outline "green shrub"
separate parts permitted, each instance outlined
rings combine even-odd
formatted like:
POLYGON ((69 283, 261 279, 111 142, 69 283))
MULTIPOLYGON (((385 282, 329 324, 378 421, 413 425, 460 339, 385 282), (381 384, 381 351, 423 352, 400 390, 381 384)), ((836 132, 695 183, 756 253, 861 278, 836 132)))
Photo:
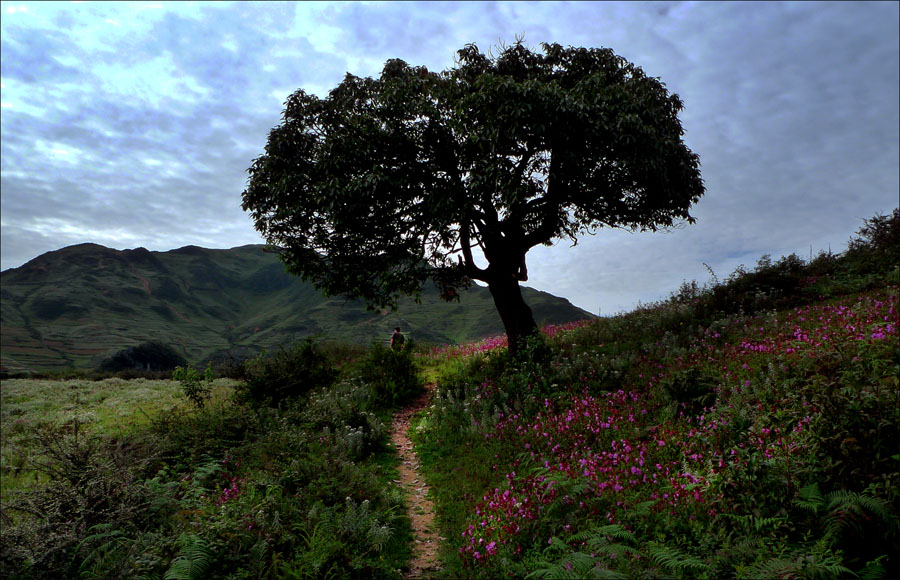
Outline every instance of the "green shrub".
POLYGON ((374 389, 379 402, 386 406, 400 405, 410 400, 423 391, 423 382, 419 376, 419 370, 413 355, 414 345, 409 340, 404 349, 396 351, 377 343, 373 344, 365 358, 358 364, 357 369, 360 378, 374 389))
POLYGON ((381 556, 397 534, 394 525, 395 518, 390 514, 373 512, 370 500, 364 500, 358 504, 348 497, 343 505, 327 506, 317 504, 308 513, 309 524, 299 533, 304 546, 294 554, 295 560, 282 566, 283 577, 301 578, 362 577, 383 577, 384 573, 379 564, 384 560, 381 556))
POLYGON ((148 341, 135 346, 131 346, 116 353, 101 363, 100 370, 113 372, 128 371, 154 371, 172 371, 175 367, 188 365, 186 359, 170 346, 158 341, 148 341))
POLYGON ((384 424, 370 409, 375 408, 375 397, 372 387, 357 380, 338 383, 330 388, 319 391, 312 395, 302 414, 304 421, 314 429, 323 433, 320 442, 328 438, 333 438, 335 448, 331 454, 336 450, 353 461, 357 461, 365 458, 381 445, 387 430, 384 424))
POLYGON ((858 230, 856 238, 849 240, 846 258, 852 265, 852 269, 859 272, 865 272, 878 269, 887 270, 897 267, 900 262, 900 208, 895 208, 889 217, 879 214, 869 219, 864 220, 864 225, 858 230))
POLYGON ((699 368, 693 367, 684 371, 674 372, 660 383, 667 402, 672 406, 675 413, 683 411, 685 416, 691 417, 699 414, 706 408, 711 408, 715 404, 717 382, 711 377, 704 375, 699 368))
POLYGON ((241 364, 240 383, 236 391, 236 396, 239 401, 258 405, 262 404, 275 405, 289 398, 295 398, 306 394, 312 389, 331 385, 339 374, 317 345, 309 338, 302 342, 295 343, 288 349, 283 349, 268 358, 265 353, 241 364))
POLYGON ((193 404, 198 409, 202 409, 205 405, 206 401, 211 397, 211 388, 214 377, 211 367, 211 364, 207 364, 206 370, 201 374, 191 367, 177 367, 173 373, 172 379, 180 382, 184 394, 193 404))
MULTIPOLYGON (((33 430, 32 437, 36 451, 29 459, 29 466, 41 474, 47 484, 31 491, 19 492, 3 503, 3 525, 0 534, 0 575, 6 578, 52 579, 78 576, 81 563, 109 550, 111 538, 125 543, 148 518, 152 498, 142 479, 157 454, 149 441, 139 442, 126 438, 107 438, 81 433, 76 424, 73 434, 68 426, 57 427, 45 424, 33 430)), ((104 564, 109 574, 102 577, 120 577, 121 557, 104 564)))

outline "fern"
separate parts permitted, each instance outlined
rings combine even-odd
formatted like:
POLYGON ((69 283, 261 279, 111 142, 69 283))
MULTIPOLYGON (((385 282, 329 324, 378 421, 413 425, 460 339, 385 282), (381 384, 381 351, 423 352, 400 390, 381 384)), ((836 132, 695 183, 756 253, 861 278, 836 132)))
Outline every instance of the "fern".
POLYGON ((614 570, 602 567, 598 561, 598 556, 604 555, 621 558, 628 554, 638 554, 637 550, 627 545, 610 541, 611 538, 624 542, 635 543, 634 535, 618 524, 613 524, 574 534, 571 538, 571 542, 584 543, 590 547, 591 554, 578 551, 572 552, 568 544, 556 537, 551 538, 550 545, 544 551, 545 556, 560 552, 567 552, 555 562, 542 561, 537 564, 538 568, 531 572, 526 578, 544 578, 548 580, 588 578, 621 579, 627 577, 614 570))
POLYGON ((333 554, 342 547, 336 533, 333 521, 330 516, 332 512, 326 511, 320 516, 315 509, 309 513, 316 522, 312 529, 297 524, 293 526, 305 543, 305 549, 299 553, 299 560, 303 565, 303 572, 298 575, 291 574, 287 576, 285 568, 281 571, 286 578, 329 578, 336 577, 336 562, 331 561, 333 554))
POLYGON ((626 517, 630 520, 635 520, 646 517, 651 515, 652 508, 660 502, 657 500, 648 500, 629 507, 628 511, 626 513, 626 517))
POLYGON ((779 556, 777 556, 758 564, 748 568, 745 573, 740 575, 739 578, 750 578, 754 579, 761 578, 797 578, 796 574, 791 573, 796 569, 796 563, 792 560, 779 556))
POLYGON ((620 525, 616 524, 611 524, 576 534, 572 537, 572 541, 585 542, 592 546, 597 546, 609 543, 606 537, 611 537, 617 540, 624 541, 631 543, 635 543, 635 538, 633 534, 620 525))
POLYGON ((815 482, 804 487, 799 490, 799 499, 793 500, 794 505, 812 513, 817 514, 826 504, 826 499, 820 491, 818 484, 815 482))
POLYGON ((743 536, 734 544, 729 549, 730 558, 735 562, 754 561, 761 554, 767 553, 770 548, 766 538, 754 535, 752 536, 743 536))
POLYGON ((567 553, 556 563, 541 562, 542 567, 528 574, 525 578, 543 578, 549 580, 572 580, 580 578, 588 578, 597 561, 588 555, 581 552, 567 553))
POLYGON ((833 543, 837 541, 846 531, 858 530, 866 525, 870 525, 872 519, 878 519, 884 522, 890 522, 892 517, 888 507, 884 501, 866 494, 843 490, 837 490, 827 495, 828 514, 825 519, 826 539, 833 543))
POLYGON ((724 513, 718 517, 729 520, 740 525, 743 530, 748 533, 756 532, 760 533, 769 527, 773 533, 779 529, 782 525, 786 524, 786 518, 781 516, 763 518, 752 515, 740 515, 724 513))
POLYGON ((615 580, 624 580, 627 576, 617 571, 601 567, 595 558, 583 552, 570 552, 562 557, 558 562, 538 562, 539 567, 527 575, 525 579, 568 580, 576 580, 584 578, 615 580))
POLYGON ((275 551, 270 552, 268 544, 264 538, 259 538, 251 547, 249 551, 248 576, 254 578, 264 578, 272 576, 272 571, 276 570, 279 565, 279 554, 275 551))
POLYGON ((370 550, 380 553, 393 536, 393 528, 388 525, 380 525, 376 522, 372 522, 367 530, 366 537, 370 545, 370 550))
POLYGON ((123 531, 114 527, 113 524, 97 524, 90 529, 94 532, 81 541, 75 551, 75 558, 86 544, 98 543, 84 559, 79 567, 79 578, 101 577, 106 564, 116 560, 118 556, 118 550, 126 546, 128 539, 123 531))
POLYGON ((638 555, 639 553, 633 546, 636 542, 634 535, 620 525, 612 524, 577 534, 572 537, 573 541, 585 542, 591 549, 591 553, 604 555, 620 559, 628 555, 638 555), (612 542, 610 538, 618 541, 612 542))
POLYGON ((844 490, 838 490, 828 494, 828 507, 833 511, 849 511, 862 515, 865 511, 883 521, 887 521, 891 517, 889 509, 885 502, 878 498, 862 493, 857 493, 844 490))
POLYGON ((293 531, 297 532, 306 545, 307 551, 317 544, 317 540, 324 535, 330 535, 330 531, 323 533, 323 524, 321 520, 315 522, 315 524, 310 530, 309 526, 296 524, 292 528, 293 531))
POLYGON ((343 516, 338 516, 334 522, 336 526, 336 531, 339 537, 350 544, 366 549, 360 551, 361 556, 373 551, 379 553, 386 546, 393 536, 394 530, 389 524, 382 524, 379 519, 371 510, 371 502, 365 499, 357 506, 349 496, 345 501, 343 516))
POLYGON ((222 461, 208 455, 204 455, 204 460, 196 466, 193 475, 193 479, 196 481, 204 481, 218 475, 222 470, 222 461))
POLYGON ((647 544, 647 550, 650 557, 654 563, 679 576, 686 574, 692 578, 698 574, 695 573, 709 570, 709 565, 697 558, 683 553, 679 550, 673 547, 667 546, 652 541, 647 544))
POLYGON ((856 577, 853 571, 843 565, 840 553, 836 553, 827 547, 827 543, 823 540, 817 543, 812 553, 794 552, 790 557, 775 557, 750 568, 748 578, 794 578, 816 580, 827 580, 851 577, 856 577))
POLYGON ((859 578, 862 580, 879 580, 886 577, 886 571, 881 561, 888 559, 888 555, 882 555, 872 561, 867 562, 865 566, 858 574, 859 578))
POLYGON ((201 580, 208 577, 208 572, 215 555, 206 540, 195 534, 182 534, 178 540, 182 545, 179 553, 164 576, 164 580, 201 580))
POLYGON ((833 579, 844 578, 855 576, 854 572, 850 569, 843 565, 843 561, 840 555, 830 553, 823 556, 814 554, 805 557, 802 562, 803 566, 803 573, 806 578, 821 579, 833 579))

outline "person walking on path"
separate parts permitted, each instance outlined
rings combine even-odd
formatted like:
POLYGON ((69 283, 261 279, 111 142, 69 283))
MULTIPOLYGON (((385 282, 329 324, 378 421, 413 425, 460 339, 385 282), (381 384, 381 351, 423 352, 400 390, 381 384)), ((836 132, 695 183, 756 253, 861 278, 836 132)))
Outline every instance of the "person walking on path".
POLYGON ((404 337, 400 331, 400 327, 396 327, 391 337, 390 342, 390 348, 393 350, 398 351, 402 349, 405 341, 404 337))

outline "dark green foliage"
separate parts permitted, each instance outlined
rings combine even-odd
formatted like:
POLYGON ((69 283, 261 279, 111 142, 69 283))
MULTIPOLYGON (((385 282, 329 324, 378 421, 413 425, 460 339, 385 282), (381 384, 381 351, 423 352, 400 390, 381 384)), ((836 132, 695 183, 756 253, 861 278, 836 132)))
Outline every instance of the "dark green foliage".
POLYGON ((295 398, 306 394, 313 389, 328 386, 337 378, 338 373, 316 343, 309 338, 304 341, 295 343, 287 349, 279 349, 275 354, 267 356, 263 354, 242 364, 241 385, 235 393, 239 400, 259 404, 275 405, 289 398, 295 398))
MULTIPOLYGON (((876 359, 866 353, 847 353, 836 361, 834 356, 823 355, 816 371, 803 386, 805 395, 821 410, 821 419, 812 426, 817 436, 812 451, 820 456, 827 484, 860 491, 886 474, 892 473, 896 484, 900 479, 900 462, 896 456, 900 446, 900 390, 898 386, 899 363, 896 347, 893 352, 894 359, 876 359)), ((900 491, 895 498, 900 499, 900 491)))
MULTIPOLYGON (((416 424, 415 437, 447 541, 445 577, 633 578, 894 578, 900 573, 900 413, 900 352, 896 347, 896 285, 900 280, 895 265, 873 266, 870 244, 897 248, 891 236, 864 231, 865 256, 854 248, 843 255, 821 255, 808 264, 795 255, 775 260, 763 256, 752 273, 743 269, 711 287, 686 283, 670 300, 621 316, 601 319, 548 341, 552 353, 534 366, 503 351, 443 365, 432 409, 416 424), (589 468, 599 453, 619 452, 624 441, 658 451, 662 459, 647 461, 617 481, 623 486, 608 500, 584 487, 605 476, 589 468), (564 413, 584 397, 598 398, 632 391, 638 396, 633 416, 609 429, 582 431, 573 426, 583 416, 564 413), (700 485, 686 484, 686 491, 701 497, 673 508, 659 497, 668 490, 660 474, 667 462, 678 473, 706 478, 700 485), (612 515, 636 540, 628 542, 590 532, 612 515), (653 477, 653 496, 643 505, 638 491, 642 477, 653 477), (550 477, 555 491, 530 492, 531 486, 550 477), (554 466, 554 445, 573 453, 554 466), (481 554, 460 559, 459 552, 470 546, 481 554), (870 319, 866 309, 877 303, 879 315, 870 319), (606 547, 632 550, 611 556, 606 547), (502 494, 507 488, 513 500, 504 505, 502 494), (584 448, 585 465, 576 462, 584 448)), ((618 407, 602 410, 597 417, 613 415, 618 407)), ((877 226, 886 231, 891 220, 877 226)))
POLYGON ((711 288, 702 293, 696 285, 690 288, 683 286, 676 298, 683 301, 699 300, 696 314, 706 319, 713 319, 718 316, 732 314, 751 314, 766 310, 786 308, 808 301, 810 297, 802 290, 809 280, 802 260, 796 253, 773 262, 767 254, 761 257, 753 271, 747 271, 740 265, 724 283, 717 283, 711 288))
POLYGON ((72 304, 61 297, 49 297, 45 298, 39 298, 33 301, 31 305, 31 309, 35 316, 48 321, 54 320, 65 314, 73 316, 77 316, 84 313, 85 309, 77 305, 72 304))
POLYGON ((753 270, 748 270, 741 264, 725 281, 720 281, 710 269, 713 284, 705 286, 698 285, 695 281, 683 283, 680 289, 671 295, 664 309, 661 304, 647 306, 643 310, 652 310, 655 319, 665 316, 674 317, 664 330, 670 330, 689 322, 708 324, 729 315, 752 315, 760 312, 790 308, 810 303, 820 299, 874 288, 886 280, 897 283, 900 279, 900 210, 896 208, 889 216, 878 215, 867 220, 850 242, 846 253, 839 255, 824 252, 807 262, 795 254, 780 258, 773 262, 769 255, 762 256, 753 270), (667 306, 676 304, 684 307, 678 310, 667 306))
POLYGON ((183 368, 178 366, 173 373, 172 378, 181 383, 182 390, 185 395, 197 409, 202 409, 211 395, 211 387, 214 376, 212 371, 211 364, 208 364, 203 374, 201 374, 191 367, 183 368))
MULTIPOLYGON (((112 539, 132 534, 151 514, 152 495, 142 482, 159 449, 133 440, 97 438, 81 431, 77 423, 67 427, 57 428, 43 425, 32 432, 37 451, 29 460, 29 466, 48 480, 47 486, 15 495, 3 506, 2 551, 0 570, 5 577, 54 580, 63 577, 75 577, 83 560, 88 557, 96 557, 98 549, 112 539), (97 533, 104 530, 120 530, 116 533, 97 533)), ((124 574, 121 558, 114 558, 110 565, 119 574, 124 574)))
MULTIPOLYGON (((386 429, 384 422, 376 415, 377 411, 385 406, 384 397, 379 396, 376 386, 357 379, 352 379, 337 384, 328 389, 321 390, 312 395, 302 413, 303 420, 317 430, 322 430, 335 435, 334 442, 343 446, 342 454, 353 460, 360 460, 366 458, 381 445, 386 429)), ((322 482, 327 486, 335 485, 335 482, 322 482)))
POLYGON ((423 382, 419 375, 419 369, 414 357, 415 344, 411 341, 406 341, 405 347, 400 350, 393 350, 376 342, 372 345, 366 357, 360 361, 357 367, 360 378, 374 388, 379 400, 384 405, 392 406, 404 404, 423 391, 423 382))
POLYGON ((571 543, 588 548, 591 554, 571 551, 570 546, 556 537, 552 538, 549 545, 543 552, 543 560, 535 564, 535 570, 526 576, 526 578, 566 579, 571 578, 604 578, 612 580, 624 580, 628 576, 598 564, 598 558, 606 556, 616 558, 633 557, 641 554, 633 547, 638 543, 633 534, 620 525, 607 525, 589 531, 577 533, 571 537, 571 543), (555 562, 547 561, 556 558, 555 562))
POLYGON ((890 530, 894 531, 894 541, 898 522, 898 514, 892 513, 887 502, 866 492, 861 493, 845 490, 838 490, 825 495, 821 493, 818 483, 813 483, 799 490, 798 497, 793 504, 808 513, 808 528, 821 534, 825 542, 833 546, 853 547, 852 553, 858 561, 851 563, 860 565, 890 549, 890 530))
POLYGON ((699 558, 683 553, 679 549, 666 545, 651 541, 646 547, 650 560, 664 570, 666 574, 676 578, 693 578, 701 575, 708 570, 709 566, 699 558))
POLYGON ((666 400, 673 405, 675 411, 689 417, 693 417, 701 413, 704 409, 713 407, 715 403, 717 382, 709 376, 705 376, 700 369, 694 367, 685 371, 673 373, 662 381, 661 386, 664 392, 666 400))
POLYGON ((394 533, 392 526, 376 513, 372 512, 370 500, 364 500, 358 504, 348 497, 342 505, 327 507, 317 505, 309 512, 310 526, 303 536, 307 549, 299 554, 294 566, 305 573, 303 577, 316 578, 325 577, 332 573, 343 570, 365 570, 371 566, 365 560, 381 553, 389 543, 394 533), (368 547, 365 552, 355 553, 345 551, 347 545, 368 547))
POLYGON ((851 239, 848 245, 847 257, 854 270, 861 272, 876 270, 890 270, 896 268, 900 265, 900 208, 895 208, 891 214, 887 216, 880 214, 866 220, 863 226, 859 229, 855 238, 851 239))
POLYGON ((164 580, 201 580, 208 577, 208 572, 215 557, 215 553, 210 548, 208 543, 201 537, 195 534, 183 534, 179 538, 180 549, 179 554, 174 560, 164 576, 164 580))
MULTIPOLYGON (((48 482, 11 499, 4 496, 0 576, 19 579, 98 578, 210 578, 257 579, 337 577, 396 578, 409 555, 409 523, 403 508, 403 495, 389 482, 396 478, 396 458, 385 449, 386 425, 378 415, 385 411, 373 388, 357 379, 316 388, 300 406, 285 400, 280 408, 208 404, 191 412, 167 412, 156 418, 151 428, 128 439, 112 439, 71 426, 35 434, 41 444, 37 454, 48 482)), ((338 348, 334 356, 350 354, 338 348)))
POLYGON ((188 361, 172 347, 159 341, 148 341, 135 346, 131 346, 116 353, 100 365, 100 370, 115 372, 129 370, 170 371, 179 366, 186 365, 188 361))
POLYGON ((517 352, 520 339, 537 331, 532 313, 522 299, 518 282, 527 280, 526 254, 531 248, 560 238, 575 239, 596 227, 615 226, 638 230, 653 230, 692 220, 688 210, 704 193, 698 158, 684 143, 679 115, 684 103, 663 84, 609 49, 577 48, 545 43, 535 52, 519 41, 488 56, 471 43, 458 51, 457 66, 438 74, 397 59, 387 61, 378 79, 348 75, 324 100, 298 89, 286 102, 282 123, 271 130, 264 153, 252 163, 242 204, 267 242, 278 249, 286 268, 330 294, 364 299, 372 308, 395 304, 401 295, 419 295, 425 281, 434 280, 446 300, 458 298, 457 287, 468 287, 472 279, 487 282, 508 336, 510 349, 517 352), (479 268, 471 248, 480 247, 489 267, 479 268))
MULTIPOLYGON (((445 537, 441 577, 622 578, 894 578, 900 576, 900 397, 900 359, 895 340, 867 340, 893 320, 872 320, 860 339, 825 340, 805 352, 786 354, 787 340, 776 353, 742 355, 746 368, 718 356, 774 320, 791 318, 805 332, 815 330, 809 313, 841 304, 845 325, 866 303, 855 296, 812 304, 805 314, 790 310, 753 317, 733 314, 702 323, 704 291, 687 287, 680 298, 620 317, 603 319, 540 344, 525 345, 518 358, 501 349, 488 355, 442 361, 432 406, 417 418, 412 431, 445 537), (705 481, 684 491, 704 494, 703 504, 667 505, 654 496, 644 502, 629 482, 607 502, 577 468, 565 474, 532 458, 566 442, 567 432, 578 436, 576 449, 610 450, 610 440, 649 445, 676 473, 689 472, 705 481), (490 493, 552 476, 559 493, 529 496, 542 502, 513 544, 494 546, 499 554, 483 567, 463 566, 457 554, 462 530, 489 517, 472 509, 490 493), (599 416, 622 412, 616 428, 582 433, 563 419, 566 406, 585 397, 613 397, 620 391, 636 391, 642 402, 626 422, 627 397, 599 416), (538 449, 538 434, 501 428, 517 415, 536 425, 543 416, 548 444, 538 449), (685 415, 671 418, 672 403, 685 415), (605 519, 614 509, 618 524, 605 519)), ((79 421, 33 429, 34 452, 24 460, 42 476, 29 491, 4 494, 0 519, 0 576, 17 579, 70 578, 399 578, 410 554, 409 524, 395 480, 397 461, 386 444, 387 420, 396 390, 377 386, 396 362, 387 350, 329 346, 318 351, 333 366, 342 366, 341 380, 275 407, 208 403, 200 410, 162 412, 148 429, 110 437, 87 431, 79 421)), ((891 270, 855 270, 847 256, 831 256, 803 266, 818 288, 861 290, 873 283, 892 285, 891 291, 865 292, 859 298, 896 296, 891 270)), ((513 509, 533 507, 519 495, 513 509)), ((649 460, 643 472, 657 473, 649 460)), ((16 432, 32 427, 16 422, 16 432)))

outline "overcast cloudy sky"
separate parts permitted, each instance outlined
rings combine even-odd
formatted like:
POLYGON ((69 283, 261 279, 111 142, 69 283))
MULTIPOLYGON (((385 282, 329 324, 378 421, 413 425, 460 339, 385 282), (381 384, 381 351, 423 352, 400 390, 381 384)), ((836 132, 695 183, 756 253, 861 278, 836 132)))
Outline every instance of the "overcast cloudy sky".
POLYGON ((687 145, 700 156, 707 194, 693 210, 698 223, 670 233, 646 234, 604 230, 572 247, 565 242, 529 253, 529 285, 567 298, 588 311, 610 314, 665 297, 685 280, 709 281, 706 263, 723 279, 741 263, 753 267, 760 256, 842 251, 865 218, 897 208, 900 188, 900 63, 899 2, 750 2, 447 2, 246 3, 164 2, 0 2, 2 88, 2 269, 16 267, 47 251, 86 241, 121 249, 140 247, 163 251, 191 244, 218 249, 262 242, 240 205, 249 165, 263 151, 268 131, 279 122, 284 99, 297 88, 323 96, 348 73, 376 77, 387 59, 396 58, 437 71, 452 67, 455 51, 474 41, 483 51, 522 34, 530 47, 545 41, 575 46, 608 47, 664 82, 686 102, 682 117, 687 145))

